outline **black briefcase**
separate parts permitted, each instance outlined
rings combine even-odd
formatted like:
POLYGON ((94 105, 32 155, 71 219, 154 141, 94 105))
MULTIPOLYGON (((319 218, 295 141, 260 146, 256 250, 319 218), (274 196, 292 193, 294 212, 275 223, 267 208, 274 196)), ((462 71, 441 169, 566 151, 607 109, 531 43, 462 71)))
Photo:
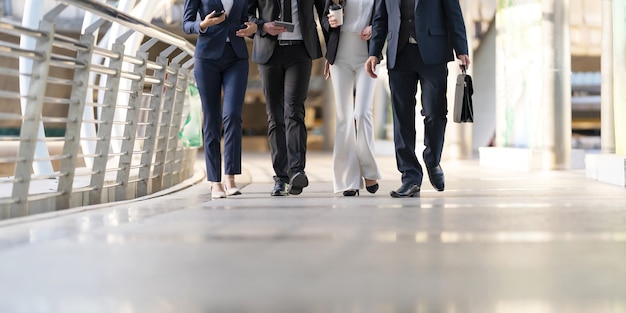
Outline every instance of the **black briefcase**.
POLYGON ((454 105, 453 116, 453 121, 457 123, 462 123, 466 122, 469 123, 473 122, 473 102, 472 104, 473 86, 472 79, 470 75, 466 73, 465 67, 463 67, 463 72, 457 76, 454 105))

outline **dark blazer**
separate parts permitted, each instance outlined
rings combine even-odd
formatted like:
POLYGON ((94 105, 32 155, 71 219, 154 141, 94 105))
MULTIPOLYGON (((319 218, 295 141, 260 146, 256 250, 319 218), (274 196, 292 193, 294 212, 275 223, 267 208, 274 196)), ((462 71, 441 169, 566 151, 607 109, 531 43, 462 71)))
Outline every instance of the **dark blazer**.
POLYGON ((248 2, 247 0, 234 0, 233 6, 230 13, 222 23, 208 27, 204 33, 200 32, 200 23, 207 15, 213 11, 220 12, 224 9, 221 0, 185 0, 183 20, 183 29, 186 34, 199 34, 196 45, 195 52, 195 57, 206 59, 218 59, 221 57, 226 44, 226 37, 230 38, 231 44, 237 56, 241 58, 248 58, 248 52, 244 38, 236 36, 235 32, 240 29, 240 25, 247 21, 248 17, 246 9, 248 2), (199 13, 201 19, 196 19, 199 13))
MULTIPOLYGON (((280 13, 280 0, 250 0, 248 7, 249 20, 254 22, 258 25, 258 29, 253 39, 254 41, 251 58, 253 62, 263 64, 267 62, 273 54, 274 48, 277 43, 277 36, 270 35, 262 31, 263 24, 267 22, 278 20, 280 13)), ((311 59, 316 59, 322 57, 322 52, 316 24, 312 10, 314 7, 317 12, 318 16, 322 16, 324 8, 324 0, 298 0, 298 16, 305 47, 311 59)))
MULTIPOLYGON (((415 0, 416 4, 415 19, 416 33, 419 50, 425 63, 429 64, 446 63, 454 60, 453 49, 459 55, 468 54, 466 31, 459 0, 415 0)), ((383 0, 377 3, 372 24, 372 35, 369 56, 377 56, 382 52, 385 40, 387 38, 387 67, 393 70, 396 60, 401 17, 400 10, 400 0, 383 0)))
MULTIPOLYGON (((329 22, 328 18, 329 10, 330 5, 333 4, 333 0, 326 0, 324 12, 322 16, 321 25, 323 30, 326 43, 326 58, 330 64, 334 64, 337 52, 340 36, 341 30, 341 26, 335 28, 331 28, 329 22)), ((381 2, 383 0, 374 0, 374 4, 372 10, 374 10, 377 4, 377 2, 381 2)), ((379 56, 379 62, 382 58, 382 52, 379 56)), ((371 15, 371 20, 373 20, 374 14, 371 15)), ((369 45, 370 41, 368 40, 367 44, 369 45)))

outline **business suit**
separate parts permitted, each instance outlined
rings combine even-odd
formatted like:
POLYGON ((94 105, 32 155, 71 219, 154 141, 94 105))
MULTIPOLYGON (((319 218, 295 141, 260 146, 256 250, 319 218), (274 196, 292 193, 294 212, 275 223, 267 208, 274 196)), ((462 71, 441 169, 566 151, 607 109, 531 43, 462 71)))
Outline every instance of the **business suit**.
POLYGON ((333 151, 333 188, 335 193, 342 192, 344 196, 356 196, 363 187, 363 180, 366 180, 366 187, 373 187, 381 177, 375 158, 375 148, 373 122, 373 102, 376 80, 368 76, 365 72, 364 64, 368 56, 368 45, 375 2, 382 0, 350 0, 344 9, 343 24, 339 26, 333 16, 329 14, 329 8, 334 0, 326 0, 325 11, 322 20, 322 27, 325 33, 327 50, 326 56, 329 66, 328 70, 332 81, 335 101, 336 115, 335 140, 333 151))
POLYGON ((247 0, 232 0, 232 7, 227 8, 225 20, 218 24, 209 26, 203 31, 200 24, 212 11, 221 12, 225 10, 221 0, 186 0, 184 9, 183 28, 187 34, 198 34, 195 52, 195 63, 194 72, 202 104, 204 116, 203 129, 205 158, 207 173, 207 180, 213 182, 221 182, 221 147, 222 125, 224 136, 224 172, 227 176, 241 174, 242 112, 247 83, 248 67, 248 52, 244 38, 235 35, 242 24, 247 21, 247 0), (199 13, 201 20, 196 20, 199 13), (222 104, 222 88, 223 90, 223 107, 222 104))
MULTIPOLYGON (((440 163, 447 120, 447 102, 446 98, 447 82, 447 62, 454 61, 454 53, 465 62, 469 62, 466 31, 459 0, 414 0, 414 4, 405 0, 398 1, 384 1, 377 6, 375 12, 369 56, 377 56, 382 50, 386 38, 387 41, 387 60, 392 98, 395 152, 398 169, 402 174, 403 189, 411 188, 418 193, 423 177, 423 172, 415 154, 415 97, 418 82, 422 89, 421 99, 422 105, 421 113, 424 117, 424 146, 423 157, 432 183, 438 191, 443 191, 444 187, 440 163), (410 5, 415 5, 412 11, 410 5)), ((414 196, 415 192, 409 192, 407 196, 414 196)))
POLYGON ((312 60, 322 57, 321 46, 313 13, 315 9, 320 16, 323 12, 324 0, 293 0, 292 11, 297 10, 293 23, 297 24, 293 33, 285 32, 273 35, 263 30, 272 27, 275 20, 280 20, 283 14, 281 5, 284 0, 250 0, 248 9, 249 19, 258 24, 258 29, 253 39, 252 60, 257 63, 264 90, 268 120, 268 137, 274 171, 275 188, 271 193, 274 197, 289 194, 298 194, 309 184, 304 171, 306 163, 306 148, 307 134, 304 122, 304 104, 307 96, 311 72, 312 60), (287 183, 290 189, 285 191, 287 183))

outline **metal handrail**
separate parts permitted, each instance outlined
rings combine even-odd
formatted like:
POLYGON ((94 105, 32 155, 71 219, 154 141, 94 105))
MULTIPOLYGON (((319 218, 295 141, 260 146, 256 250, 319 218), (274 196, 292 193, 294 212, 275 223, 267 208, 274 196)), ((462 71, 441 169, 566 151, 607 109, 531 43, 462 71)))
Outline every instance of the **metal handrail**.
POLYGON ((156 38, 168 44, 176 46, 191 56, 194 56, 195 47, 184 38, 151 24, 120 11, 113 7, 104 3, 97 2, 90 0, 57 0, 60 2, 80 8, 93 13, 109 21, 118 23, 131 29, 142 33, 150 37, 156 38))
POLYGON ((181 128, 187 84, 193 80, 191 69, 195 47, 183 38, 102 3, 91 0, 58 0, 60 4, 45 15, 37 29, 20 26, 0 18, 0 32, 17 39, 18 44, 0 40, 0 55, 31 62, 33 67, 0 68, 2 78, 20 80, 19 90, 8 87, 0 91, 0 100, 17 107, 22 104, 22 114, 11 112, 0 112, 0 120, 19 125, 19 137, 0 137, 0 144, 17 149, 15 154, 0 154, 0 160, 14 167, 14 176, 3 180, 1 184, 13 184, 12 188, 2 188, 0 192, 0 219, 85 205, 122 200, 151 194, 170 187, 192 176, 196 149, 186 149, 181 145, 177 135, 181 128), (85 10, 100 18, 93 22, 77 39, 56 33, 55 17, 70 6, 85 10), (107 21, 130 29, 121 35, 114 34, 115 44, 111 48, 97 43, 95 34, 107 21), (127 52, 125 44, 134 32, 152 37, 135 52, 127 52), (51 137, 37 134, 44 124, 65 125, 65 136, 51 137), (169 45, 164 50, 148 53, 157 41, 169 45), (62 150, 45 154, 36 152, 42 144, 49 149, 55 147, 62 150), (37 162, 50 165, 50 170, 36 171, 37 162), (50 112, 50 108, 67 109, 67 116, 50 112), (35 45, 22 46, 24 38, 37 41, 35 45), (86 127, 97 132, 82 131, 86 127), (57 72, 57 66, 65 70, 57 72), (169 58, 178 49, 178 53, 169 58))

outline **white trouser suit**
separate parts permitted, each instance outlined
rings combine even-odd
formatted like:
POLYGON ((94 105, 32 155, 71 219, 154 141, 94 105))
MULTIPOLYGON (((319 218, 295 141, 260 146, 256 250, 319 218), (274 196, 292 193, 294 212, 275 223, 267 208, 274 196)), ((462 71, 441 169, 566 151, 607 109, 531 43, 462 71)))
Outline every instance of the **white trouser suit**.
POLYGON ((376 81, 365 73, 364 64, 368 56, 367 41, 360 39, 360 31, 368 25, 356 25, 354 19, 371 15, 371 1, 365 0, 353 0, 347 5, 335 62, 329 67, 333 86, 336 108, 336 131, 333 155, 334 193, 362 189, 364 185, 363 179, 374 180, 380 180, 381 176, 374 155, 373 100, 376 81), (356 13, 357 2, 363 2, 359 9, 356 13))

